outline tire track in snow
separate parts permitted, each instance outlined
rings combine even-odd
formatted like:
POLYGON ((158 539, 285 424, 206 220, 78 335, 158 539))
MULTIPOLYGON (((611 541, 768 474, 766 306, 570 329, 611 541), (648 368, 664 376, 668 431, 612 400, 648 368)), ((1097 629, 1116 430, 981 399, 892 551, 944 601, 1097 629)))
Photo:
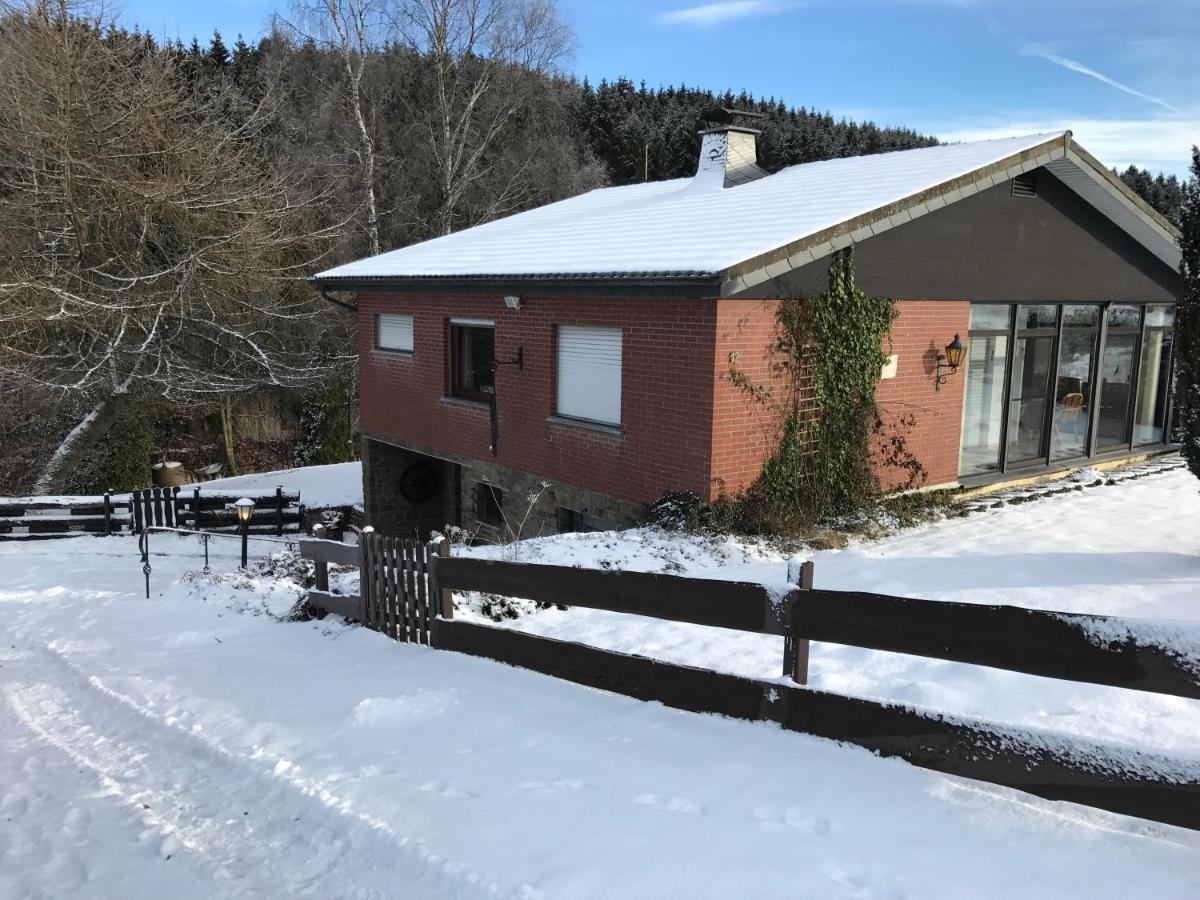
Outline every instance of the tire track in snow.
POLYGON ((298 896, 374 898, 396 896, 496 897, 508 892, 428 850, 422 841, 398 835, 388 823, 357 813, 317 782, 306 781, 298 770, 282 766, 264 770, 245 758, 172 726, 78 670, 51 648, 44 646, 26 658, 33 670, 3 685, 6 701, 22 725, 95 775, 106 792, 139 812, 162 833, 167 852, 174 840, 209 871, 220 896, 298 896), (47 664, 39 668, 36 656, 47 664))

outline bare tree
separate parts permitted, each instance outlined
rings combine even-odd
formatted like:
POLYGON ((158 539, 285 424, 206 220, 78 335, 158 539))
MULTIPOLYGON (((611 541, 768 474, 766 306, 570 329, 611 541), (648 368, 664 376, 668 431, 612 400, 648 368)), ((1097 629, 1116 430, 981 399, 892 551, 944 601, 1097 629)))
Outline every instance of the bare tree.
POLYGON ((210 398, 265 386, 299 387, 321 378, 336 364, 317 319, 328 314, 304 281, 337 227, 319 225, 323 197, 303 194, 290 176, 265 160, 263 149, 272 126, 271 96, 250 108, 234 91, 188 87, 169 54, 105 29, 99 16, 86 19, 65 0, 29 0, 0 7, 0 120, 12 125, 0 130, 0 376, 0 384, 42 385, 57 394, 83 397, 90 408, 48 460, 36 484, 38 492, 61 489, 65 477, 105 433, 136 391, 148 391, 171 399, 210 398))
MULTIPOLYGON (((555 0, 398 0, 397 29, 409 46, 423 57, 432 97, 421 97, 420 106, 409 111, 433 161, 439 194, 434 231, 448 235, 459 223, 464 197, 494 170, 490 155, 517 118, 535 102, 528 73, 551 74, 571 51, 572 32, 560 15, 555 0)), ((536 160, 528 160, 526 165, 512 171, 491 197, 488 208, 478 213, 470 225, 519 205, 518 196, 529 180, 536 179, 536 160)))
POLYGON ((377 151, 373 120, 364 77, 369 57, 390 37, 394 15, 391 0, 295 0, 292 5, 296 21, 292 23, 280 22, 291 32, 313 41, 320 48, 333 51, 339 59, 343 80, 341 95, 355 128, 357 146, 354 151, 358 161, 360 183, 366 217, 365 228, 371 255, 381 253, 377 185, 377 151))

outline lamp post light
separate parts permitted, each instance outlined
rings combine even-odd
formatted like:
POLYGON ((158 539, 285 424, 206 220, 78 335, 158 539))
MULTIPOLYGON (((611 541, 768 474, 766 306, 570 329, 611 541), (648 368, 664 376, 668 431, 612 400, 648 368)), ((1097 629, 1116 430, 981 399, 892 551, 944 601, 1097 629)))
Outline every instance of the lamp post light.
POLYGON ((248 498, 241 498, 233 504, 239 522, 242 540, 241 545, 241 567, 246 569, 247 563, 248 537, 248 528, 255 506, 254 501, 248 498))
POLYGON ((945 383, 948 375, 957 371, 964 359, 966 348, 961 340, 960 335, 956 333, 952 341, 944 347, 945 352, 937 355, 935 377, 935 390, 940 391, 941 385, 945 383), (949 373, 943 373, 943 369, 949 369, 949 373))

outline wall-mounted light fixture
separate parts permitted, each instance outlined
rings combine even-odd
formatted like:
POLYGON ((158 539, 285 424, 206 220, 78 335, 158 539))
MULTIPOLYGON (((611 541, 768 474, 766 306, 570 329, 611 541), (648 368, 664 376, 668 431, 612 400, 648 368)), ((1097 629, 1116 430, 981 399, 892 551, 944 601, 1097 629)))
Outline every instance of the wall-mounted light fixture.
POLYGON ((521 307, 521 297, 514 295, 507 295, 503 297, 506 308, 513 310, 519 310, 521 307))
POLYGON ((949 374, 953 374, 962 364, 965 354, 966 346, 961 342, 960 335, 956 334, 951 342, 945 346, 943 355, 938 353, 935 374, 935 390, 940 390, 941 385, 944 384, 949 374), (949 372, 943 372, 946 368, 949 372))

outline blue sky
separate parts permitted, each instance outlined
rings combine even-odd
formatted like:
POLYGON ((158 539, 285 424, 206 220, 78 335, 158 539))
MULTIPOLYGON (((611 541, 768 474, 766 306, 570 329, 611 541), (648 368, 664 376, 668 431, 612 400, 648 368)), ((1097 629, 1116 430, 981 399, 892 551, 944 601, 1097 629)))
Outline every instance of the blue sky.
MULTIPOLYGON (((1191 143, 1200 143, 1200 67, 1195 64, 1200 43, 1200 0, 838 0, 733 0, 704 3, 639 0, 559 0, 575 30, 577 46, 569 69, 596 80, 623 75, 655 85, 683 82, 715 89, 747 90, 849 117, 918 128, 944 139, 967 139, 1071 128, 1084 146, 1110 165, 1135 164, 1184 175, 1191 143)), ((126 0, 123 21, 142 25, 158 35, 207 38, 215 27, 231 40, 239 31, 249 39, 263 32, 274 10, 286 12, 287 4, 255 0, 213 0, 197 3, 126 0)))

